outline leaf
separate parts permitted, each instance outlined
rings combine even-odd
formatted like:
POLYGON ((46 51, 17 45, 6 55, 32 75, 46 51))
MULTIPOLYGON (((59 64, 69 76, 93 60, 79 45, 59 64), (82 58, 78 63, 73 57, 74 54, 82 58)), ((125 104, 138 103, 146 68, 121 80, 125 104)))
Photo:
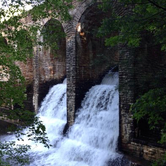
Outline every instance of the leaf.
POLYGON ((107 38, 105 41, 106 46, 114 46, 118 44, 119 40, 119 36, 112 36, 114 37, 107 38))

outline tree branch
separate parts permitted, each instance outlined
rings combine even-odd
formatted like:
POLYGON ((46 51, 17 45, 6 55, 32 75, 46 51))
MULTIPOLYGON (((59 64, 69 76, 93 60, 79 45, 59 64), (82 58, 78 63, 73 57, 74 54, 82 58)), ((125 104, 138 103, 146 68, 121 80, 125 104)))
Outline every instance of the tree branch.
POLYGON ((166 8, 163 7, 157 4, 151 0, 148 0, 148 2, 149 2, 155 6, 166 11, 166 8))

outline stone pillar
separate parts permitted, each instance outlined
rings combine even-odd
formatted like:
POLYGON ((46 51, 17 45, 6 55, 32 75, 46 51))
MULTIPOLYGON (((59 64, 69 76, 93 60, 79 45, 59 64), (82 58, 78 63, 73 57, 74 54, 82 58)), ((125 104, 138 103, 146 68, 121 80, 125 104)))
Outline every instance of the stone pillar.
POLYGON ((67 82, 67 126, 71 126, 74 122, 75 112, 75 108, 76 88, 76 60, 75 39, 75 34, 72 34, 68 39, 66 45, 66 64, 67 82))
POLYGON ((37 113, 38 109, 38 97, 39 81, 39 53, 40 51, 39 48, 40 50, 39 46, 36 46, 34 49, 33 65, 34 71, 33 69, 34 74, 33 81, 33 104, 35 113, 37 113))
POLYGON ((122 149, 125 149, 125 146, 127 146, 127 144, 131 142, 131 140, 133 137, 133 120, 132 115, 129 110, 130 110, 130 105, 133 103, 134 99, 134 71, 133 67, 134 63, 134 58, 132 54, 129 50, 122 48, 121 48, 119 60, 119 81, 120 95, 119 93, 120 101, 120 143, 122 149))

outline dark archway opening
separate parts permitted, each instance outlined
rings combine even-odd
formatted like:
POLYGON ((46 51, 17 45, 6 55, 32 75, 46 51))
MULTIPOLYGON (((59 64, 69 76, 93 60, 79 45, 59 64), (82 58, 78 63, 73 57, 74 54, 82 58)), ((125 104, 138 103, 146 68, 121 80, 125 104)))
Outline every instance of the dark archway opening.
POLYGON ((110 12, 105 12, 98 8, 98 4, 97 3, 92 5, 85 11, 81 17, 77 26, 76 37, 76 91, 76 109, 78 109, 83 98, 85 94, 90 88, 92 86, 99 83, 104 75, 113 67, 118 65, 119 56, 118 53, 118 49, 115 47, 109 47, 105 46, 105 38, 103 37, 98 37, 97 32, 98 34, 98 29, 101 25, 103 19, 107 16, 111 14, 110 12))

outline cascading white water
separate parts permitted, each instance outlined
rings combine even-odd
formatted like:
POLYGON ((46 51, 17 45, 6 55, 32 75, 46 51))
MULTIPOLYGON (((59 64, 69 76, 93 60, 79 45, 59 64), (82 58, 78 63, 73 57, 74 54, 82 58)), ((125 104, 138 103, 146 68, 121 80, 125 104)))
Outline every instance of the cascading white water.
POLYGON ((62 99, 62 95, 61 88, 66 85, 57 85, 52 88, 47 96, 43 102, 40 111, 40 115, 43 121, 46 126, 49 138, 54 146, 47 150, 35 152, 36 148, 33 152, 33 162, 29 165, 34 166, 36 165, 45 166, 49 165, 54 166, 107 166, 109 160, 115 159, 118 155, 116 152, 118 136, 119 134, 119 113, 118 109, 119 101, 119 97, 117 88, 118 80, 118 73, 115 73, 112 75, 109 73, 103 80, 101 85, 97 85, 91 88, 83 100, 81 108, 77 112, 76 119, 74 124, 69 130, 67 136, 62 138, 62 130, 64 126, 66 117, 65 113, 66 111, 65 106, 65 102, 60 103, 59 101, 64 101, 65 97, 62 99), (56 92, 58 88, 59 92, 56 92), (55 94, 55 96, 50 94, 55 94))
POLYGON ((32 149, 29 153, 31 160, 30 166, 108 166, 108 161, 116 159, 120 155, 116 153, 119 131, 119 107, 118 80, 118 73, 109 73, 103 80, 101 85, 97 85, 91 88, 87 93, 82 103, 81 108, 77 112, 75 122, 73 126, 68 130, 67 136, 63 137, 62 133, 64 126, 66 122, 66 84, 61 84, 55 85, 49 92, 43 102, 39 111, 39 116, 45 125, 49 140, 53 146, 48 149, 43 147, 42 145, 32 146, 32 149))

